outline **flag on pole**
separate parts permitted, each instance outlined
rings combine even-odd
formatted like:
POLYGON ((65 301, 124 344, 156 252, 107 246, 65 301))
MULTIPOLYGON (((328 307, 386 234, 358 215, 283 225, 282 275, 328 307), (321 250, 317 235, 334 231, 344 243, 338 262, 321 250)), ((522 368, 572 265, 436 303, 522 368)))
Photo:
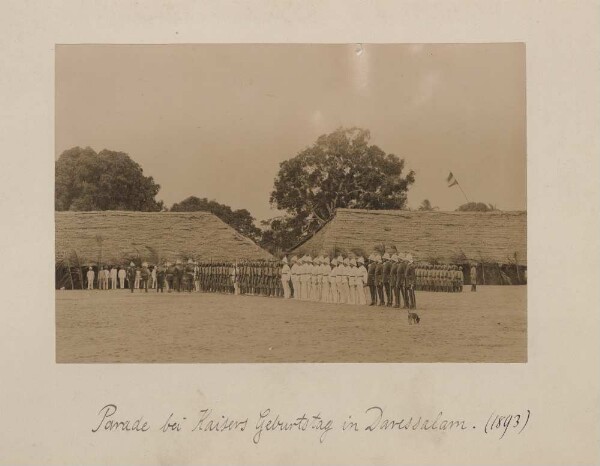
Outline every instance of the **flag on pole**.
POLYGON ((452 172, 450 172, 447 178, 448 187, 451 187, 458 184, 458 182, 454 176, 452 172))

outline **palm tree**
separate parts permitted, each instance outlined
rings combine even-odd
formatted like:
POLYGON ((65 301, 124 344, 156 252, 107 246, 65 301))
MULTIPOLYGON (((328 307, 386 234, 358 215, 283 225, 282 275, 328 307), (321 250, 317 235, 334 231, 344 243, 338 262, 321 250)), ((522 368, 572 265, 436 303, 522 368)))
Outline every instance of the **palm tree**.
POLYGON ((420 211, 430 211, 439 210, 439 207, 435 206, 434 205, 433 207, 428 199, 424 199, 418 209, 420 211))

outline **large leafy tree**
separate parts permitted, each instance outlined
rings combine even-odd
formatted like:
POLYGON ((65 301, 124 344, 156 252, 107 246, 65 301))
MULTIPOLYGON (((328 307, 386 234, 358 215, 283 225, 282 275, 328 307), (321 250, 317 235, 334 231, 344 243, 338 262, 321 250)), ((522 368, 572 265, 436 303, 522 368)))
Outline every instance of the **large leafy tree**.
POLYGON ((199 211, 210 212, 242 234, 257 242, 261 239, 261 230, 253 224, 255 220, 247 209, 243 209, 233 210, 231 207, 206 198, 200 198, 191 196, 178 203, 173 204, 170 211, 175 212, 188 212, 199 211))
POLYGON ((153 178, 144 176, 142 168, 125 153, 106 150, 97 153, 89 147, 84 148, 76 147, 63 152, 55 164, 55 209, 61 211, 65 210, 82 211, 112 210, 147 211, 161 211, 164 203, 156 201, 155 197, 160 190, 160 186, 154 182, 153 178))
MULTIPOLYGON (((404 160, 392 154, 387 153, 377 146, 369 144, 370 134, 368 130, 357 128, 340 128, 332 133, 320 136, 315 143, 292 158, 281 163, 270 198, 270 203, 295 219, 295 228, 298 221, 302 222, 302 235, 310 234, 332 218, 337 208, 390 209, 405 209, 408 189, 414 182, 415 178, 412 170, 404 174, 404 160)), ((281 227, 288 224, 279 222, 270 227, 281 227)))

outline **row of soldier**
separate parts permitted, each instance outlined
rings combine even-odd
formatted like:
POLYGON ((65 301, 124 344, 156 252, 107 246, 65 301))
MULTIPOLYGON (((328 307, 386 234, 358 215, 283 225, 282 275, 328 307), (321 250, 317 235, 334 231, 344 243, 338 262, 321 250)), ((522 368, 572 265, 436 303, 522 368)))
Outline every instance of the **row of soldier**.
POLYGON ((459 266, 453 265, 439 265, 421 264, 416 267, 416 289, 420 291, 443 292, 462 292, 464 283, 464 275, 462 270, 459 266))
MULTIPOLYGON (((99 268, 97 280, 97 288, 101 290, 109 289, 126 288, 132 291, 139 289, 146 292, 150 289, 154 289, 158 292, 170 292, 195 291, 259 295, 277 297, 283 296, 283 288, 281 280, 281 265, 279 261, 242 261, 237 263, 225 262, 199 262, 189 259, 186 263, 178 259, 175 263, 165 262, 159 265, 151 265, 144 261, 139 267, 132 261, 128 267, 104 266, 99 268)), ((86 276, 88 289, 93 289, 96 282, 96 274, 92 266, 89 266, 86 276)))
MULTIPOLYGON (((411 308, 416 308, 415 290, 428 291, 462 291, 464 278, 459 266, 443 265, 415 264, 410 254, 380 254, 374 253, 368 259, 338 256, 331 259, 323 255, 313 258, 307 255, 279 261, 199 262, 190 259, 185 263, 179 260, 172 264, 167 262, 154 267, 145 262, 139 268, 132 261, 128 267, 102 267, 98 274, 98 289, 124 288, 127 280, 127 288, 145 290, 154 289, 158 292, 169 291, 195 291, 258 295, 333 303, 388 306, 411 308)), ((87 276, 89 289, 93 288, 94 272, 90 266, 87 276)))
POLYGON ((415 289, 416 285, 416 268, 411 254, 381 254, 373 253, 368 259, 338 256, 331 259, 323 255, 313 258, 308 255, 293 257, 288 262, 287 258, 283 258, 282 277, 285 298, 340 304, 383 306, 415 309, 416 305, 415 289))

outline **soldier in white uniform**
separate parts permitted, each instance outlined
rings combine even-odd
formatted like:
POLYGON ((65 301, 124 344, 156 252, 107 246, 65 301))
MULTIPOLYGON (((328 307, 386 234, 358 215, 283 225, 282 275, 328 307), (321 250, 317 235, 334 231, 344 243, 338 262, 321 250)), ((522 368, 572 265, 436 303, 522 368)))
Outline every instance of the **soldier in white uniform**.
POLYGON ((357 287, 357 281, 358 275, 356 258, 349 259, 349 267, 347 266, 346 268, 348 276, 349 292, 349 296, 348 303, 354 305, 358 304, 357 287))
POLYGON ((122 289, 126 288, 125 287, 126 269, 123 267, 121 267, 118 272, 118 276, 121 290, 122 289))
POLYGON ((321 286, 321 302, 330 303, 330 279, 329 275, 331 270, 329 263, 330 262, 328 257, 323 257, 322 261, 321 270, 322 281, 321 286))
POLYGON ((337 303, 341 304, 344 303, 343 296, 343 292, 342 287, 343 289, 342 281, 345 277, 345 270, 343 266, 343 257, 338 255, 337 259, 336 274, 337 303))
POLYGON ((320 255, 319 258, 318 274, 317 297, 317 302, 324 302, 323 295, 323 284, 325 272, 325 257, 322 255, 320 255))
POLYGON ((340 262, 338 273, 338 277, 341 277, 339 289, 341 290, 340 295, 340 303, 344 304, 348 304, 349 296, 348 273, 349 266, 349 262, 348 258, 343 258, 340 262))
POLYGON ((313 264, 310 270, 310 296, 307 298, 311 301, 318 301, 317 297, 319 293, 319 274, 321 265, 318 257, 313 258, 313 264))
POLYGON ((337 288, 337 279, 338 267, 337 269, 338 262, 335 257, 331 259, 331 269, 329 273, 329 295, 328 302, 336 304, 339 302, 339 296, 337 288))
POLYGON ((157 285, 157 267, 155 264, 153 267, 152 265, 151 278, 151 284, 150 288, 152 289, 156 289, 157 285))
POLYGON ((287 257, 283 257, 282 261, 281 280, 285 299, 289 299, 291 297, 290 286, 291 274, 291 270, 289 266, 287 257))
POLYGON ((359 257, 357 260, 357 275, 356 279, 357 297, 357 304, 362 305, 366 305, 367 301, 366 297, 368 292, 367 279, 368 281, 368 272, 365 266, 363 257, 359 257))
POLYGON ((118 276, 116 275, 118 274, 117 269, 115 266, 112 266, 110 270, 110 286, 113 290, 117 288, 117 280, 118 276))
POLYGON ((93 283, 94 285, 95 274, 93 268, 90 266, 88 269, 86 276, 88 284, 87 289, 89 290, 93 290, 94 288, 93 283))
POLYGON ((312 263, 312 258, 306 254, 302 259, 302 263, 301 283, 301 299, 305 301, 309 299, 311 286, 310 286, 312 263))
POLYGON ((300 300, 300 294, 299 271, 300 267, 299 260, 297 256, 293 256, 290 261, 291 265, 291 281, 293 289, 293 299, 300 300))

